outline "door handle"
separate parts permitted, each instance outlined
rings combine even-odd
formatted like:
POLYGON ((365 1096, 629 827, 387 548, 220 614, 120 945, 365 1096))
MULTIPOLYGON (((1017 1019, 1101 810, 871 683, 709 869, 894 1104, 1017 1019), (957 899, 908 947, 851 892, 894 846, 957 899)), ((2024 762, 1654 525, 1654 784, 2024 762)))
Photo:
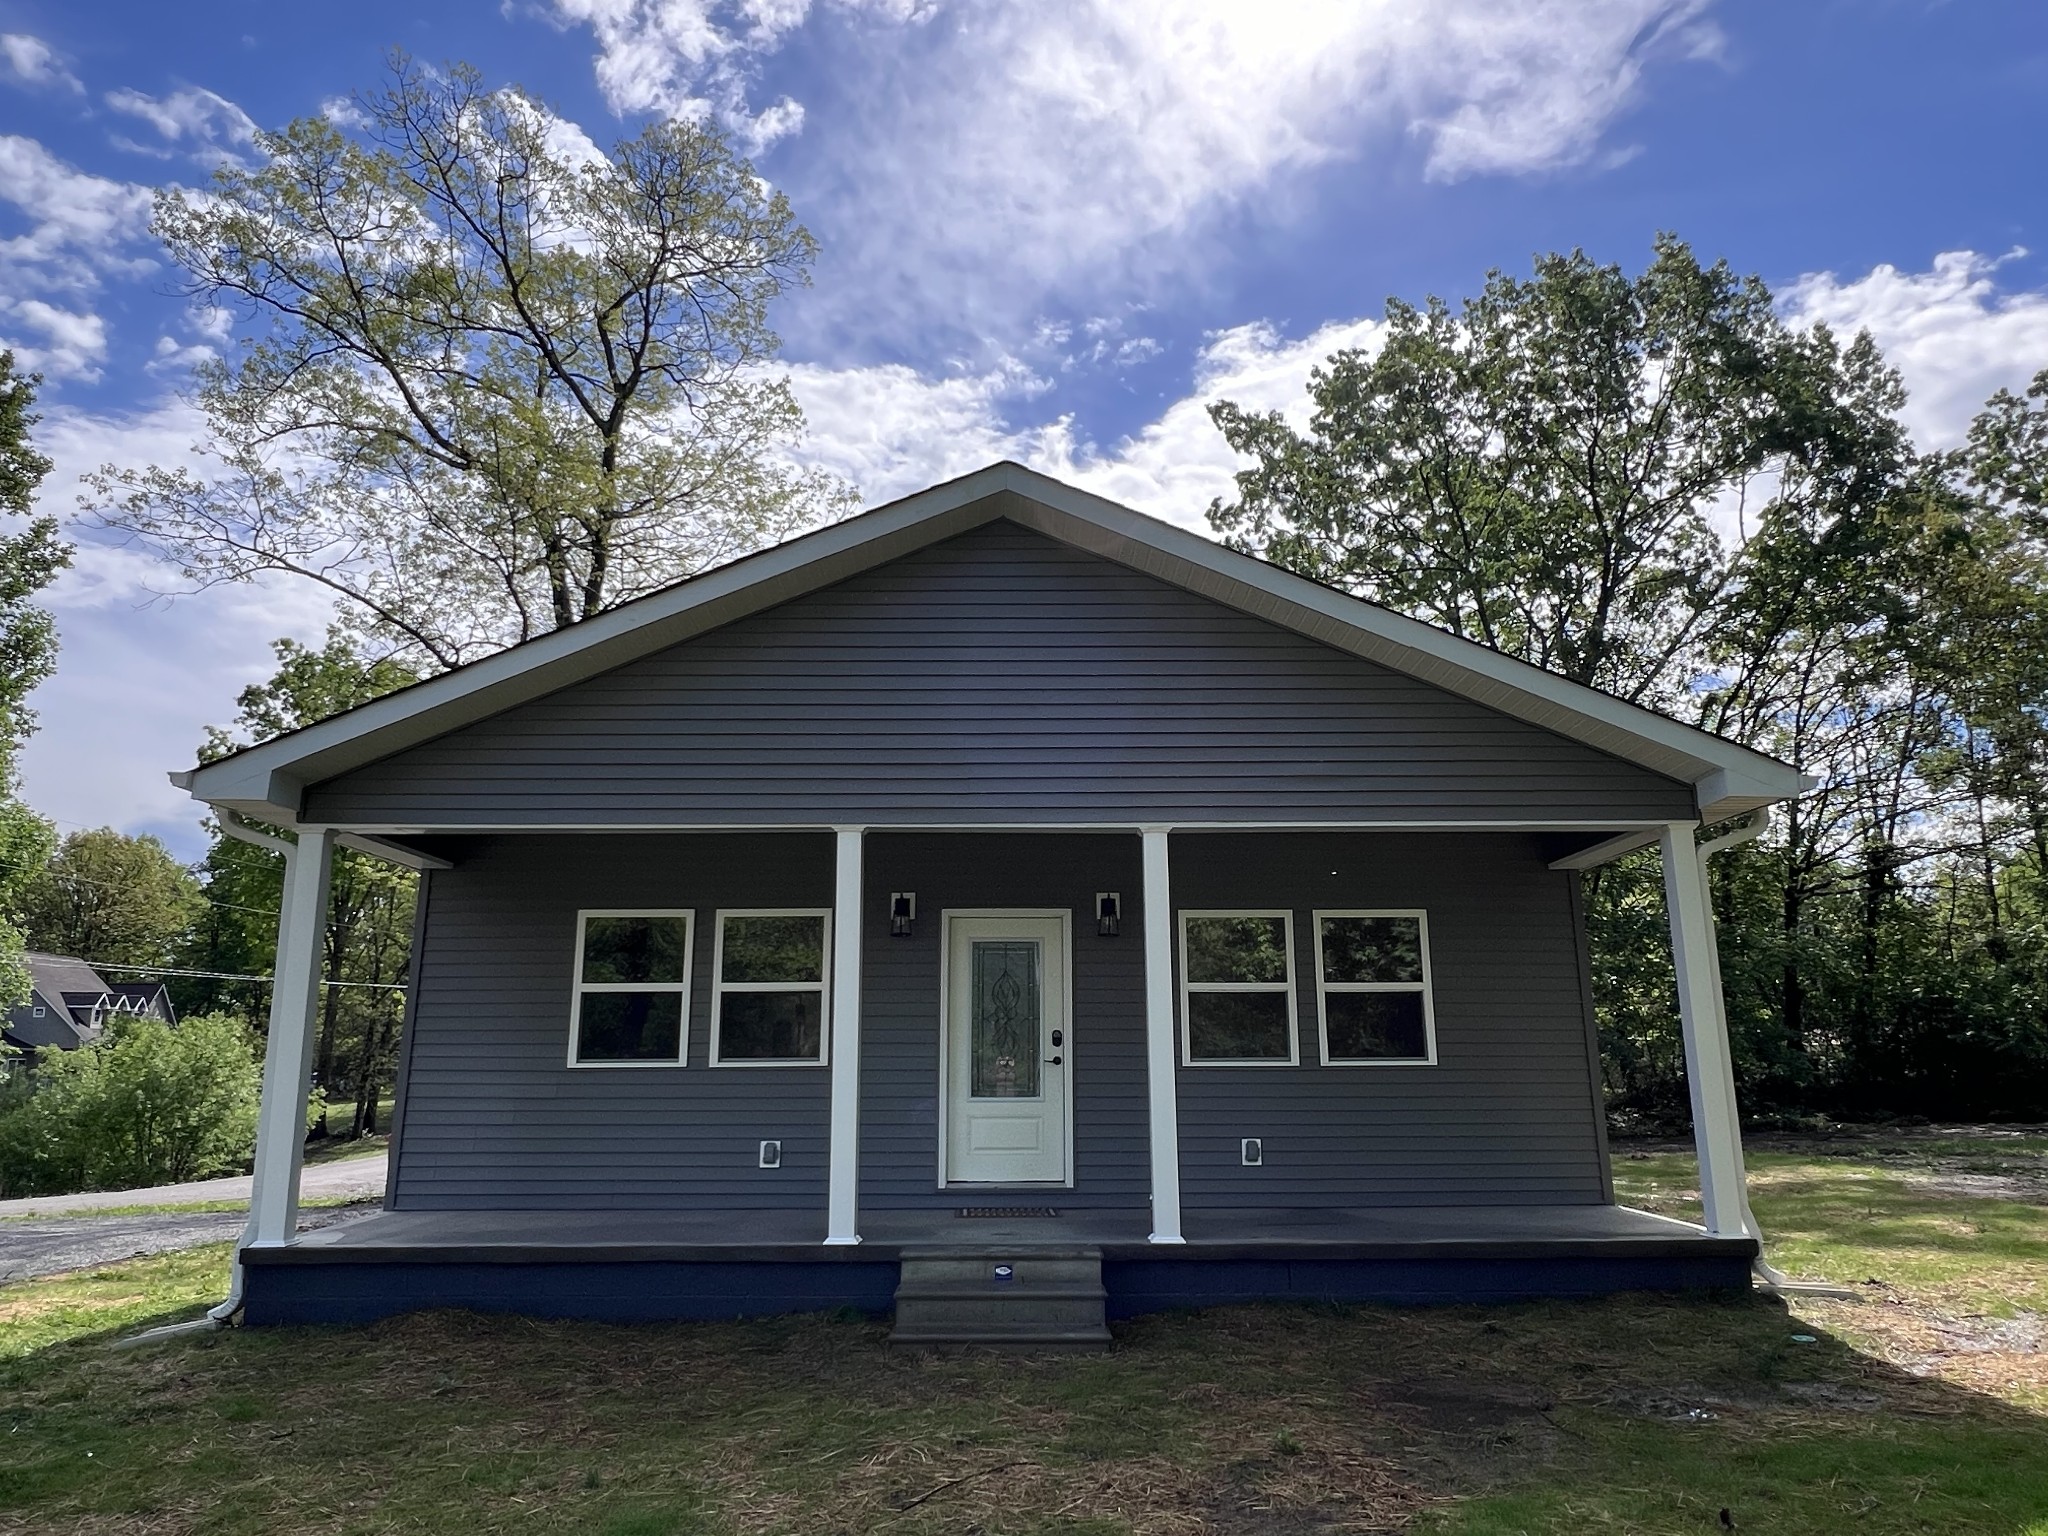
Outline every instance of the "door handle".
POLYGON ((1059 1054, 1048 1059, 1048 1064, 1057 1065, 1062 1065, 1062 1058, 1059 1054))

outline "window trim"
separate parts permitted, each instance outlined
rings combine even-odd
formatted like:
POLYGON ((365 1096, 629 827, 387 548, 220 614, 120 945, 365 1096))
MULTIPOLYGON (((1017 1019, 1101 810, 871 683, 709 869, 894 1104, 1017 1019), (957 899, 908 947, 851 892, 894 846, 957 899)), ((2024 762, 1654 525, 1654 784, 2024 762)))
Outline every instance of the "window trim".
POLYGON ((1297 973, 1292 909, 1229 908, 1225 909, 1181 909, 1178 914, 1181 1065, 1187 1068, 1279 1068, 1300 1066, 1297 973), (1268 993, 1284 990, 1287 1002, 1288 1053, 1285 1058, 1195 1058, 1192 1054, 1189 1000, 1195 993, 1268 993), (1190 982, 1188 959, 1188 920, 1206 918, 1279 918, 1283 921, 1286 973, 1284 982, 1190 982))
POLYGON ((707 1063, 713 1067, 740 1068, 814 1068, 830 1066, 833 925, 831 908, 756 908, 718 909, 714 912, 714 942, 707 1063), (816 1058, 722 1058, 720 1053, 722 1002, 725 992, 788 992, 815 990, 820 994, 820 1049, 816 1058), (818 982, 726 983, 723 979, 723 953, 725 920, 730 917, 815 917, 821 919, 821 977, 818 982))
POLYGON ((1319 1043, 1321 1064, 1328 1067, 1407 1068, 1439 1065, 1433 1001, 1433 979, 1428 915, 1425 908, 1382 909, 1314 909, 1313 914, 1319 1043), (1325 973, 1323 922, 1325 918, 1351 918, 1413 917, 1417 920, 1422 974, 1420 982, 1337 982, 1328 980, 1325 973), (1381 1058, 1333 1057, 1328 1037, 1328 997, 1332 993, 1419 993, 1422 998, 1426 1054, 1420 1057, 1381 1058))
POLYGON ((669 1069, 687 1066, 690 1046, 695 930, 695 909, 578 909, 572 959, 572 981, 567 1050, 567 1066, 573 1070, 669 1069), (581 1002, 585 992, 602 993, 675 992, 682 998, 678 1051, 676 1058, 583 1061, 579 1059, 581 1002), (681 918, 685 925, 682 976, 677 982, 645 983, 587 983, 581 978, 588 919, 609 917, 681 918))

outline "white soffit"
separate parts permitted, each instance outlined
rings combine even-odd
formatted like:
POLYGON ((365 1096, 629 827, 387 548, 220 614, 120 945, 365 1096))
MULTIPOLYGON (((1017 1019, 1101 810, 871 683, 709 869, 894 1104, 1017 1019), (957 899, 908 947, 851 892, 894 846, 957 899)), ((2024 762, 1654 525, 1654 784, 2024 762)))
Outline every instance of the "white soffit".
POLYGON ((1002 463, 737 561, 561 631, 552 633, 173 778, 198 799, 280 821, 293 821, 305 788, 1004 516, 1060 540, 1677 780, 1694 784, 1702 816, 1712 821, 1797 795, 1810 785, 1795 769, 1769 757, 1228 549, 1222 545, 1011 463, 1002 463))

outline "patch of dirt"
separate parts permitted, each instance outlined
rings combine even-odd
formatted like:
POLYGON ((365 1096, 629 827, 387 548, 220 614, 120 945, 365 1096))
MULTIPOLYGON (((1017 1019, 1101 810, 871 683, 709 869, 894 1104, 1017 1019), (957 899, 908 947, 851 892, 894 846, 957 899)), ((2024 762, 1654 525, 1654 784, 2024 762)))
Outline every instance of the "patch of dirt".
POLYGON ((1947 1313, 1894 1294, 1880 1294, 1877 1305, 1830 1301, 1801 1304, 1800 1312, 1813 1318, 1813 1326, 1838 1331, 1867 1353, 1913 1378, 1957 1386, 2015 1401, 2048 1401, 2048 1317, 2024 1310, 2009 1318, 1947 1313))
POLYGON ((1449 1381, 1423 1381, 1388 1385, 1376 1406, 1433 1433, 1464 1435, 1491 1433, 1549 1412, 1557 1405, 1551 1393, 1510 1383, 1485 1386, 1449 1381))
POLYGON ((2039 1314, 2023 1310, 2010 1318, 1971 1317, 1930 1319, 1930 1326, 1935 1333, 1950 1342, 1950 1348, 1959 1352, 1990 1352, 2039 1355, 2048 1344, 2048 1328, 2039 1314))
POLYGON ((2048 1172, 2012 1172, 2000 1173, 1928 1172, 1887 1166, 1886 1171, 1914 1188, 1933 1193, 1971 1198, 1993 1199, 2025 1203, 2048 1204, 2048 1172))

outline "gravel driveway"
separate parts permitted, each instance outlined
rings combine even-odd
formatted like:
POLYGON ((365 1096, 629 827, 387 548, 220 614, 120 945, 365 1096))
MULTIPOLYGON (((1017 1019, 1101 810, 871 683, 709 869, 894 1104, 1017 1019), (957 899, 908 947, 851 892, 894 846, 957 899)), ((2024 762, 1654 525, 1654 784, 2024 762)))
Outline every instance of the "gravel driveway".
MULTIPOLYGON (((247 1175, 141 1189, 0 1200, 0 1217, 69 1215, 142 1206, 181 1205, 250 1199, 252 1179, 247 1175)), ((306 1167, 301 1175, 300 1199, 375 1199, 384 1193, 389 1154, 379 1152, 369 1156, 336 1160, 306 1167)))
MULTIPOLYGON (((247 1217, 242 1212, 33 1218, 0 1221, 0 1285, 45 1275, 92 1268, 135 1257, 231 1240, 241 1233, 247 1217)), ((379 1207, 368 1206, 323 1208, 303 1212, 298 1229, 305 1231, 364 1216, 379 1207)))

